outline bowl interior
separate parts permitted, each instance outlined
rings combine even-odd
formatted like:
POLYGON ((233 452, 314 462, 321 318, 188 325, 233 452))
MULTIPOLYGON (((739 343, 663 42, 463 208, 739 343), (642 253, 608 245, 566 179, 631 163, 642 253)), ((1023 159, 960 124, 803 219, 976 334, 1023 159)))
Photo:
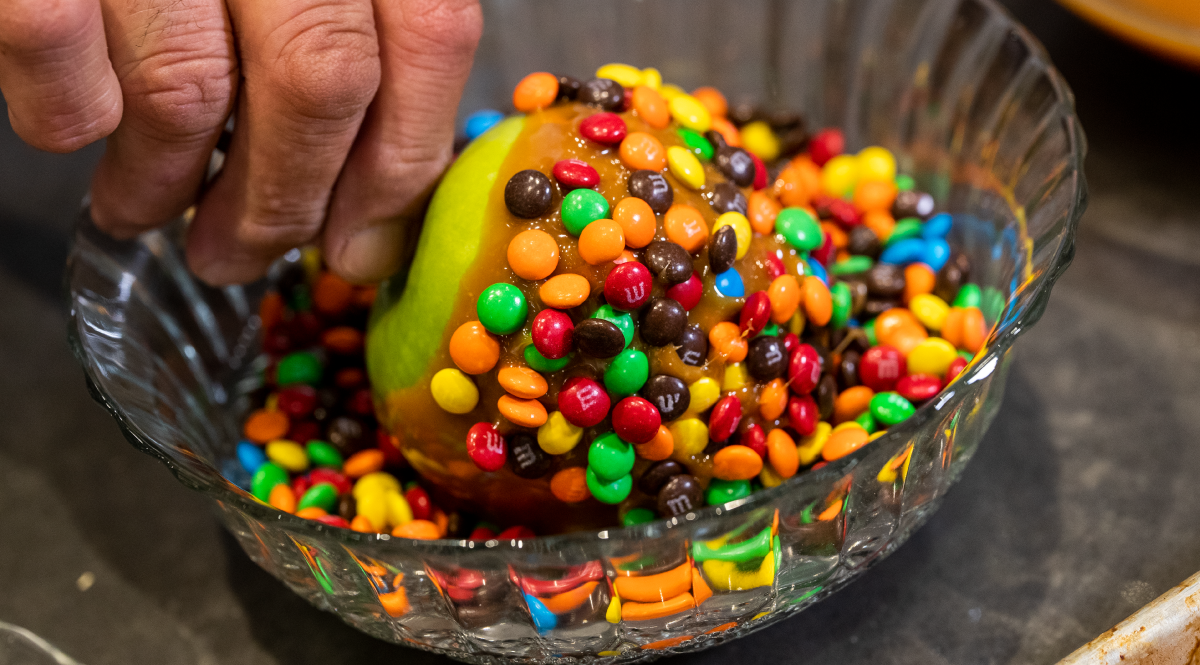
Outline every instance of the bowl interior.
POLYGON ((65 277, 71 306, 70 336, 94 394, 118 421, 131 443, 162 460, 184 484, 211 495, 250 556, 307 598, 374 635, 463 656, 494 654, 538 660, 551 653, 625 653, 630 645, 688 649, 739 634, 797 610, 843 584, 900 543, 930 515, 970 457, 1000 403, 1010 345, 1040 317, 1051 287, 1072 256, 1074 230, 1087 196, 1081 168, 1085 147, 1069 91, 1032 37, 990 0, 779 1, 620 0, 602 3, 499 2, 485 4, 487 28, 459 115, 482 108, 508 109, 511 86, 529 71, 546 70, 585 76, 609 61, 654 67, 683 88, 715 84, 730 98, 803 111, 810 127, 841 126, 852 149, 881 144, 897 154, 901 168, 956 218, 951 241, 973 260, 972 280, 985 289, 985 315, 992 331, 986 346, 951 387, 912 418, 855 454, 746 499, 638 527, 507 542, 414 542, 335 529, 280 513, 249 498, 234 452, 249 393, 262 384, 256 306, 265 284, 214 289, 190 278, 180 248, 187 219, 125 243, 101 235, 83 214, 65 277), (715 598, 677 620, 580 624, 541 632, 522 601, 520 579, 556 580, 598 561, 611 579, 623 561, 697 561, 704 543, 744 540, 766 529, 774 539, 771 569, 758 585, 714 590, 715 598), (397 618, 381 610, 371 562, 409 574, 411 613, 397 618), (477 612, 442 594, 463 569, 479 573, 499 591, 477 612), (698 637, 730 622, 737 628, 698 637), (683 646, 659 641, 696 637, 683 646), (836 504, 830 520, 815 519, 836 504))

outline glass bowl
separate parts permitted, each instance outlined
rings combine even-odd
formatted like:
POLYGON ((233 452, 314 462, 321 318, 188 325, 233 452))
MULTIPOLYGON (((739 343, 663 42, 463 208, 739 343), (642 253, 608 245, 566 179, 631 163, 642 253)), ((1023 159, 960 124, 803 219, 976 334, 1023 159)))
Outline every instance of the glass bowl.
POLYGON ((335 528, 287 515, 255 501, 231 480, 245 482, 233 455, 240 424, 265 363, 258 346, 256 303, 265 285, 212 289, 194 280, 185 267, 180 246, 185 220, 128 242, 115 242, 81 220, 67 267, 71 340, 95 398, 109 410, 133 446, 160 459, 182 483, 213 498, 225 523, 252 559, 302 597, 371 635, 473 662, 628 661, 710 647, 791 616, 845 585, 900 545, 929 518, 970 459, 1001 402, 1012 344, 1041 316, 1052 286, 1073 256, 1075 230, 1087 198, 1082 168, 1085 146, 1070 92, 1034 39, 991 0, 768 1, 626 0, 601 3, 510 1, 485 4, 487 27, 462 109, 505 108, 513 84, 529 71, 546 69, 585 76, 610 60, 658 67, 666 79, 686 87, 715 84, 729 96, 804 111, 811 127, 841 126, 852 149, 878 143, 896 152, 901 168, 956 218, 951 241, 973 261, 973 279, 988 292, 989 341, 960 377, 912 418, 853 455, 741 500, 636 527, 513 541, 411 541, 335 528))

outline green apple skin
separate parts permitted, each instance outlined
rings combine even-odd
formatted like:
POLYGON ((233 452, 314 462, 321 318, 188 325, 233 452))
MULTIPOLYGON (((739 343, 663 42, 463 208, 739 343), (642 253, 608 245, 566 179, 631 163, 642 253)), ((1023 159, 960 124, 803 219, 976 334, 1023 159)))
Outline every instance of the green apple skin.
POLYGON ((390 279, 381 286, 367 335, 366 359, 368 372, 377 396, 382 397, 415 385, 428 373, 429 365, 445 338, 447 326, 455 305, 461 280, 477 258, 489 200, 499 169, 524 128, 525 116, 515 116, 504 120, 469 144, 448 171, 434 193, 426 214, 415 254, 409 270, 390 279))

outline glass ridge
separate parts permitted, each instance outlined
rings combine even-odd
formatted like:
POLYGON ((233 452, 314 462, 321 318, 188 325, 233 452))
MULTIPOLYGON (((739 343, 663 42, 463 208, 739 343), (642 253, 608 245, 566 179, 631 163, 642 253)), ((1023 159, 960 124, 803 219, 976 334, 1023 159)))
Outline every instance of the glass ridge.
MULTIPOLYGON (((258 502, 221 475, 238 473, 233 448, 264 362, 259 350, 256 304, 266 285, 213 289, 186 272, 181 246, 186 219, 128 242, 115 241, 97 231, 83 211, 64 278, 70 307, 69 336, 94 398, 111 413, 132 445, 162 461, 184 485, 213 497, 223 521, 252 559, 304 598, 373 636, 473 662, 628 662, 711 646, 776 622, 828 596, 899 546, 928 519, 970 459, 1001 402, 1011 346, 1041 316, 1054 283, 1073 257, 1076 227, 1088 196, 1082 168, 1086 145, 1070 91, 1033 37, 992 0, 757 0, 736 4, 674 0, 622 0, 609 3, 496 2, 485 5, 486 29, 462 108, 507 107, 509 90, 528 71, 545 70, 585 75, 611 60, 658 67, 666 79, 685 88, 713 84, 735 101, 745 98, 804 111, 812 127, 840 125, 853 149, 880 144, 896 152, 901 168, 956 218, 951 240, 973 260, 973 280, 1007 297, 983 350, 952 386, 906 421, 857 453, 742 500, 637 527, 512 541, 412 541, 339 529, 279 512, 258 502), (780 541, 758 586, 719 590, 698 606, 660 619, 605 621, 616 566, 634 559, 662 567, 688 560, 698 544, 718 538, 742 539, 770 528, 780 541), (523 590, 590 571, 603 573, 584 605, 563 614, 554 628, 538 630, 523 590), (379 601, 396 573, 402 573, 410 609, 391 617, 379 601), (880 473, 912 444, 912 454, 897 480, 885 482, 880 473), (830 522, 811 519, 833 496, 844 506, 830 522)), ((708 579, 724 564, 695 563, 708 579)))

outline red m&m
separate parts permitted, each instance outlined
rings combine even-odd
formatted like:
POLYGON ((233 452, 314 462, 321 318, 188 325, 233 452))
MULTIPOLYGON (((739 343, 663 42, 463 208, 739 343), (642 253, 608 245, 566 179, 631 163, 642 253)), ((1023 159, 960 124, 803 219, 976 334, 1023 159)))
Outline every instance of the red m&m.
POLYGON ((782 341, 785 351, 788 355, 789 358, 799 347, 801 343, 799 336, 790 332, 782 337, 782 341))
POLYGON ((586 162, 578 159, 559 160, 553 167, 553 174, 556 180, 568 189, 591 188, 599 184, 599 175, 595 168, 586 162))
MULTIPOLYGON (((501 540, 520 539, 524 539, 536 537, 536 533, 528 527, 521 525, 516 525, 500 532, 495 537, 501 540)), ((481 581, 479 586, 483 586, 481 581)))
POLYGON ((942 389, 942 382, 938 377, 931 375, 913 374, 904 376, 895 383, 895 391, 903 397, 914 403, 922 402, 935 396, 942 389))
POLYGON ((753 161, 755 169, 755 176, 752 184, 753 190, 762 190, 767 186, 769 175, 768 170, 763 160, 753 153, 749 153, 753 161))
POLYGON ((433 513, 433 506, 430 498, 427 492, 422 488, 418 486, 413 486, 404 492, 404 496, 412 512, 414 519, 429 519, 433 513))
POLYGON ((845 145, 844 135, 840 130, 830 128, 819 131, 810 141, 809 153, 813 162, 818 166, 822 166, 832 158, 843 153, 845 145))
POLYGON ((624 121, 617 114, 602 112, 585 118, 580 125, 580 132, 585 138, 599 143, 613 145, 618 144, 627 136, 627 127, 624 121))
POLYGON ((812 253, 811 258, 824 265, 828 265, 832 263, 837 251, 831 234, 826 233, 821 247, 816 250, 812 253))
POLYGON ((742 416, 742 408, 740 400, 734 395, 728 395, 719 400, 713 408, 709 418, 709 439, 718 442, 723 442, 730 438, 737 429, 742 416))
POLYGON ((799 344, 795 351, 790 358, 788 370, 789 387, 798 394, 809 394, 817 385, 821 376, 821 358, 817 351, 809 344, 799 344))
POLYGON ((327 525, 342 528, 349 529, 351 524, 339 515, 328 515, 328 514, 316 518, 317 521, 327 525))
POLYGON ((697 275, 694 273, 685 281, 673 286, 666 291, 667 297, 674 299, 682 305, 684 309, 689 311, 698 305, 703 295, 703 286, 697 275))
POLYGON ((600 423, 609 412, 611 401, 606 391, 595 381, 587 378, 577 377, 566 382, 558 396, 558 404, 559 410, 568 422, 578 427, 591 427, 600 423))
POLYGON ((277 408, 290 418, 297 419, 306 417, 313 411, 317 403, 317 394, 315 389, 307 385, 293 385, 279 391, 277 401, 277 408))
POLYGON ((792 427, 802 436, 806 436, 814 432, 819 418, 819 408, 812 396, 806 394, 799 397, 794 397, 789 400, 787 411, 792 427))
POLYGON ((905 357, 896 349, 887 345, 878 345, 867 350, 862 357, 859 369, 859 377, 863 384, 877 392, 891 391, 895 387, 898 380, 906 374, 907 368, 905 357))
POLYGON ((506 445, 503 437, 495 427, 489 423, 481 422, 471 427, 466 438, 467 453, 475 464, 484 471, 496 471, 503 467, 506 460, 506 445))
POLYGON ((786 274, 786 268, 781 259, 773 254, 768 254, 764 259, 764 264, 768 276, 772 281, 785 274, 786 274))
POLYGON ((949 385, 967 366, 968 362, 965 358, 959 357, 952 361, 949 366, 946 373, 944 385, 949 385))
POLYGON ((740 438, 739 443, 754 451, 761 457, 765 457, 767 452, 766 441, 766 435, 761 426, 756 423, 753 423, 746 427, 740 438))
POLYGON ((612 410, 612 418, 613 428, 618 437, 630 443, 641 444, 651 441, 658 433, 658 429, 661 424, 661 415, 657 408, 648 400, 635 396, 629 396, 617 403, 612 410))
POLYGON ((616 265, 611 271, 604 282, 604 291, 605 297, 609 304, 615 308, 622 310, 633 310, 639 308, 650 299, 653 278, 648 268, 639 262, 630 261, 616 265))
POLYGON ((563 358, 571 351, 573 338, 574 325, 569 316, 559 310, 547 309, 540 312, 534 319, 531 329, 532 340, 535 347, 542 355, 551 360, 563 358))
POLYGON ((739 327, 743 334, 749 336, 756 335, 770 322, 771 306, 768 294, 764 291, 758 291, 747 296, 739 317, 739 327))
POLYGON ((308 478, 311 484, 328 483, 334 486, 337 490, 339 495, 349 493, 352 488, 352 484, 344 474, 329 468, 315 468, 308 474, 308 478))

